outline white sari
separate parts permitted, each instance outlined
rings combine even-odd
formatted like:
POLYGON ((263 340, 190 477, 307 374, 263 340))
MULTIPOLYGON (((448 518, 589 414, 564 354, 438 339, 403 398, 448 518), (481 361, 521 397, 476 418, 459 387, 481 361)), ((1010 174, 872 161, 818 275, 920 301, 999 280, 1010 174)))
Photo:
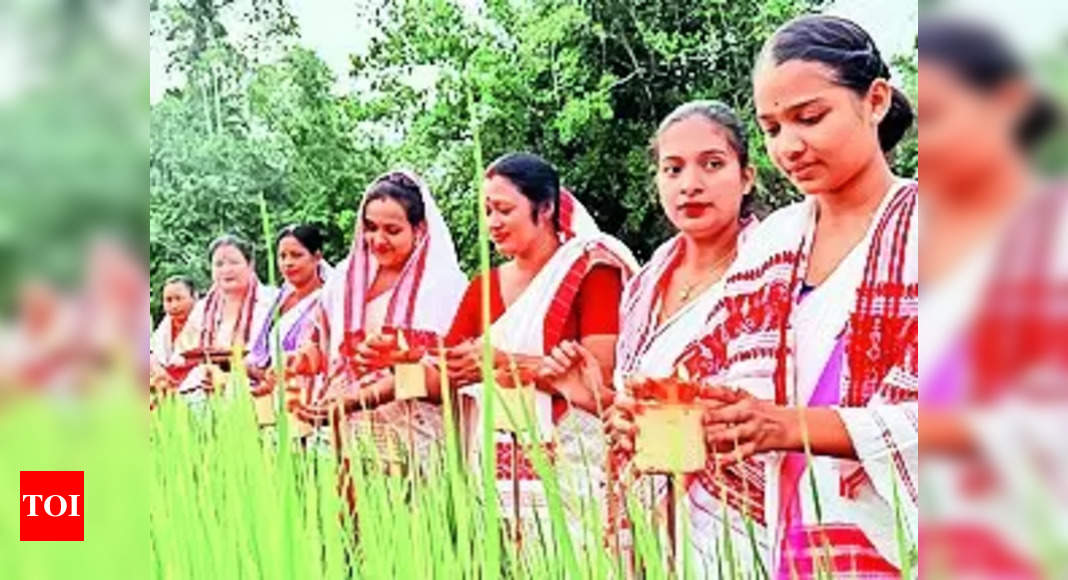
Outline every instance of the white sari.
POLYGON ((1023 197, 989 238, 983 241, 954 269, 922 290, 920 360, 921 410, 951 411, 967 426, 974 443, 973 453, 933 453, 925 455, 920 470, 920 486, 926 499, 923 514, 924 545, 919 572, 937 571, 962 577, 1023 577, 1058 576, 1056 567, 1042 570, 1042 545, 1064 545, 1068 536, 1068 454, 1063 443, 1068 439, 1064 390, 1066 362, 1063 347, 1046 339, 1064 334, 1066 313, 1063 298, 1068 269, 1068 189, 1042 189, 1023 197), (1027 505, 1042 505, 1040 518, 1027 505), (1041 388, 1042 383, 1057 385, 1053 391, 1041 388))
POLYGON ((150 361, 152 364, 165 365, 173 357, 174 349, 173 320, 170 315, 165 315, 153 333, 150 339, 150 361))
MULTIPOLYGON (((679 361, 688 346, 702 335, 709 316, 722 296, 725 276, 707 288, 661 323, 659 319, 663 303, 662 284, 666 284, 683 251, 682 236, 676 236, 658 248, 650 260, 626 287, 621 305, 621 333, 617 344, 614 386, 618 393, 624 393, 627 376, 662 377, 674 376, 679 361)), ((715 554, 708 549, 718 545, 718 539, 722 534, 722 511, 718 499, 709 497, 702 487, 691 483, 683 500, 688 506, 677 506, 678 510, 689 509, 691 547, 695 556, 695 572, 698 578, 713 574, 715 554)), ((653 506, 665 493, 667 479, 663 476, 639 476, 633 486, 646 505, 653 506)), ((734 545, 746 545, 750 542, 736 510, 730 510, 734 545)), ((758 225, 755 218, 744 225, 738 239, 739 253, 758 225)), ((628 530, 622 530, 621 545, 629 549, 632 540, 628 530)), ((627 523, 616 520, 613 526, 627 523)), ((682 534, 676 534, 677 540, 681 542, 682 534)))
MULTIPOLYGON (((438 339, 446 334, 467 286, 467 280, 460 268, 449 230, 426 184, 415 173, 398 171, 419 186, 427 228, 426 233, 413 250, 393 287, 369 301, 368 294, 377 274, 378 265, 364 240, 362 221, 359 225, 348 257, 335 267, 335 271, 324 287, 313 338, 328 361, 328 380, 320 382, 317 392, 308 394, 311 399, 321 399, 327 395, 326 389, 354 390, 369 386, 385 376, 386 370, 356 376, 342 352, 342 343, 380 332, 385 327, 404 330, 417 346, 436 346, 438 339)), ((380 452, 387 461, 401 461, 408 455, 398 448, 398 442, 408 441, 423 464, 429 458, 432 448, 443 438, 443 425, 440 405, 419 400, 386 403, 371 411, 358 411, 347 418, 349 436, 372 431, 380 452)), ((366 193, 357 215, 363 217, 366 193)), ((373 181, 372 185, 390 174, 386 174, 373 181)))
MULTIPOLYGON (((564 242, 519 296, 490 327, 490 339, 494 348, 508 353, 537 356, 545 356, 546 334, 553 331, 550 320, 562 328, 573 297, 586 273, 595 265, 607 264, 620 268, 624 282, 638 267, 628 248, 618 240, 601 232, 587 212, 568 191, 562 189, 560 219, 564 242)), ((582 535, 584 510, 601 499, 604 483, 603 460, 606 448, 599 417, 572 406, 553 424, 551 395, 538 390, 535 395, 534 424, 539 440, 553 450, 552 461, 560 488, 560 496, 574 535, 582 535)), ((542 522, 542 533, 551 534, 545 489, 537 474, 521 472, 515 475, 519 485, 518 511, 525 537, 537 537, 537 521, 542 522)), ((483 385, 477 384, 460 389, 469 459, 476 473, 480 473, 482 420, 481 407, 483 385)), ((511 435, 498 432, 495 436, 497 450, 497 491, 505 518, 514 519, 516 500, 513 493, 512 456, 516 452, 511 435)), ((494 412, 499 415, 505 412, 498 403, 494 412)))
MULTIPOLYGON (((186 363, 183 353, 194 348, 242 348, 268 324, 273 303, 277 293, 276 289, 262 284, 254 277, 239 313, 237 322, 232 326, 223 324, 223 313, 220 307, 221 297, 217 288, 213 287, 206 296, 195 304, 187 322, 176 342, 170 363, 180 365, 186 363)), ((191 401, 201 400, 205 396, 201 386, 207 372, 205 365, 198 365, 179 383, 178 392, 191 401)))
MULTIPOLYGON (((275 313, 296 289, 286 281, 279 291, 270 308, 267 320, 258 333, 254 335, 248 359, 250 365, 266 369, 271 363, 275 349, 274 341, 277 335, 280 351, 285 354, 291 353, 299 347, 300 342, 308 333, 308 326, 314 322, 314 310, 317 306, 322 291, 321 287, 309 293, 275 319, 275 313)), ((318 269, 318 278, 323 282, 329 279, 333 268, 323 260, 318 269)))
MULTIPOLYGON (((867 577, 893 576, 901 565, 895 534, 900 531, 909 547, 918 545, 918 498, 915 479, 918 466, 918 402, 917 365, 918 257, 917 196, 913 182, 897 181, 885 195, 864 239, 851 251, 826 281, 805 295, 801 291, 816 221, 817 201, 811 198, 773 213, 753 235, 753 241, 731 267, 721 307, 717 307, 705 336, 691 347, 690 374, 716 384, 728 384, 782 405, 833 406, 844 424, 860 460, 847 460, 818 456, 806 463, 802 454, 767 453, 743 464, 743 468, 763 464, 766 483, 757 488, 765 500, 758 516, 766 517, 771 554, 765 565, 783 579, 794 572, 808 578, 826 552, 845 570, 857 569, 867 577), (815 481, 819 510, 808 485, 810 476, 815 481)), ((702 478, 707 496, 715 497, 713 477, 702 478)))

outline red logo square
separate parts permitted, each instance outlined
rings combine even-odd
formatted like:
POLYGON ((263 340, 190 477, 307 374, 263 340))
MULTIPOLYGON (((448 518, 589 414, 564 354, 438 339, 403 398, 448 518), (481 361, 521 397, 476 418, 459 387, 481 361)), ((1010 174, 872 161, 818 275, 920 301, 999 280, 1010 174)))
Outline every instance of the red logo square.
POLYGON ((20 471, 20 541, 84 541, 84 471, 20 471))

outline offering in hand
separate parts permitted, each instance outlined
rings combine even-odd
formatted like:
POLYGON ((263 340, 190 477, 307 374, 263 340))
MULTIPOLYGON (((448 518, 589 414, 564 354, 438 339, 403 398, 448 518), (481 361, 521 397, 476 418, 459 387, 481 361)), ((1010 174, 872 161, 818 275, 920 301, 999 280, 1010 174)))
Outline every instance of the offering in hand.
POLYGON ((230 372, 231 361, 233 356, 244 358, 247 354, 247 349, 234 350, 214 347, 202 348, 197 347, 189 350, 182 353, 182 357, 188 366, 195 366, 199 364, 205 364, 214 365, 224 372, 230 372))
POLYGON ((394 381, 394 395, 396 400, 404 400, 427 397, 428 393, 426 385, 426 375, 423 367, 419 362, 425 353, 425 349, 412 347, 407 339, 403 330, 395 330, 392 335, 395 339, 388 356, 393 365, 394 381))
POLYGON ((636 402, 635 422, 637 429, 634 462, 639 471, 649 473, 688 473, 702 470, 706 461, 706 448, 701 421, 704 408, 697 399, 699 388, 697 384, 690 381, 682 367, 676 377, 656 378, 635 377, 627 383, 636 402))
POLYGON ((289 426, 289 431, 292 437, 301 438, 305 437, 311 434, 312 430, 312 426, 307 422, 298 417, 295 409, 300 406, 301 401, 302 389, 298 387, 287 386, 284 393, 284 403, 287 410, 287 418, 289 426))
POLYGON ((494 416, 494 429, 500 431, 520 433, 526 431, 529 423, 530 429, 536 429, 540 439, 545 440, 551 436, 551 398, 549 394, 536 389, 537 365, 535 361, 518 361, 511 359, 509 367, 500 369, 495 374, 497 406, 494 416))
POLYGON ((253 399, 258 425, 261 427, 275 425, 276 421, 275 404, 275 398, 273 392, 259 396, 254 396, 253 399))

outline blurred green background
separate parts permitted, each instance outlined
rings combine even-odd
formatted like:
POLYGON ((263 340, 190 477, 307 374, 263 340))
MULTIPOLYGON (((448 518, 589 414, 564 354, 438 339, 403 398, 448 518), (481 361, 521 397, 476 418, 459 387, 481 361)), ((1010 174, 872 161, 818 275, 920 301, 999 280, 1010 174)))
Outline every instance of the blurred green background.
POLYGON ((7 498, 0 513, 0 577, 26 580, 70 578, 143 578, 148 576, 147 432, 140 378, 112 368, 106 376, 86 377, 60 388, 10 384, 9 365, 14 350, 24 354, 39 346, 18 341, 13 319, 20 288, 30 279, 43 280, 80 296, 91 242, 99 238, 118 239, 138 256, 146 272, 148 260, 148 195, 149 90, 147 5, 138 1, 93 2, 42 0, 0 3, 0 325, 0 497, 7 498), (85 472, 85 542, 19 542, 17 500, 21 470, 81 470, 85 472))
POLYGON ((148 134, 147 9, 136 1, 95 3, 51 0, 0 4, 0 163, 0 313, 10 312, 18 282, 33 275, 72 285, 81 278, 87 240, 98 235, 117 237, 139 252, 147 265, 147 156, 148 134))

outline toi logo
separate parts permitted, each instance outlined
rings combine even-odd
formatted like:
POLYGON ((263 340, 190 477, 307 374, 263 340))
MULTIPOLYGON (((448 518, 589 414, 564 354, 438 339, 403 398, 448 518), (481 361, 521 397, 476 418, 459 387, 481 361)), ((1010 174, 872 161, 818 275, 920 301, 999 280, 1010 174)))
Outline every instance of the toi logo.
POLYGON ((20 541, 84 541, 84 471, 20 471, 20 541))

